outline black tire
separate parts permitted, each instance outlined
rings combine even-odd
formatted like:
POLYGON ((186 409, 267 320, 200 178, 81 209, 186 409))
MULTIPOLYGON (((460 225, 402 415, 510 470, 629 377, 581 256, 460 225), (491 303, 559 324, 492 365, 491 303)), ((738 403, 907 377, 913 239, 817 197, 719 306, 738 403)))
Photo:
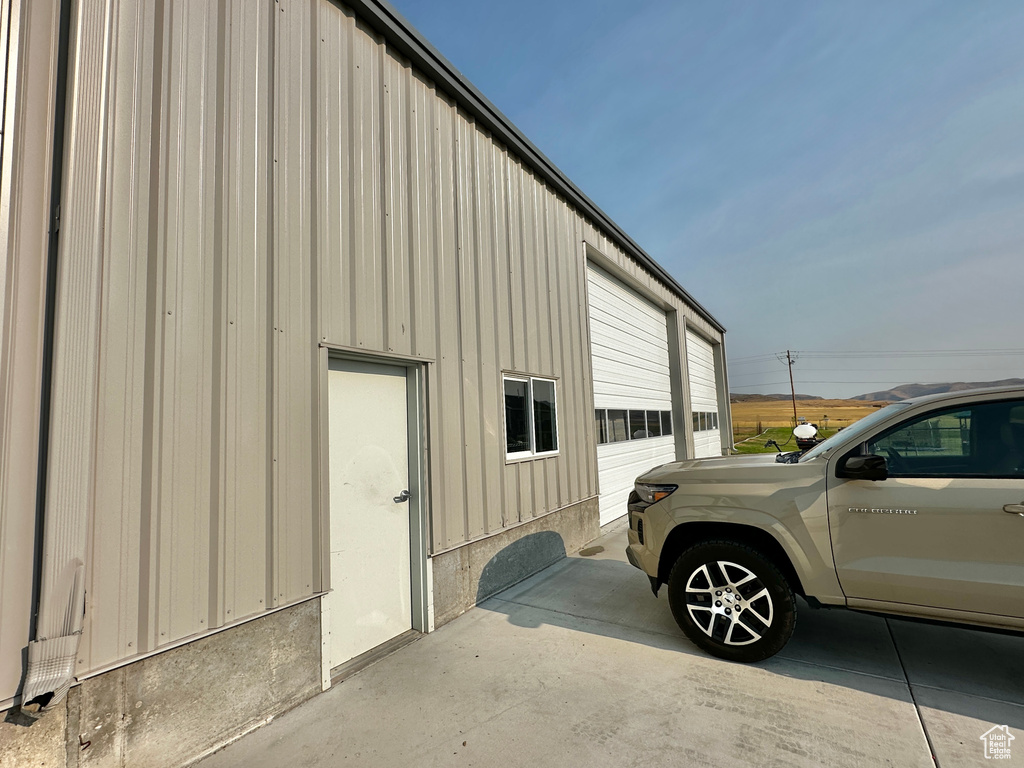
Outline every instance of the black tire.
POLYGON ((696 544, 683 552, 672 567, 668 582, 668 598, 674 618, 687 637, 699 647, 711 654, 730 661, 749 663, 767 659, 782 649, 791 637, 796 624, 796 607, 792 589, 778 567, 762 554, 747 545, 727 540, 711 540, 696 544))

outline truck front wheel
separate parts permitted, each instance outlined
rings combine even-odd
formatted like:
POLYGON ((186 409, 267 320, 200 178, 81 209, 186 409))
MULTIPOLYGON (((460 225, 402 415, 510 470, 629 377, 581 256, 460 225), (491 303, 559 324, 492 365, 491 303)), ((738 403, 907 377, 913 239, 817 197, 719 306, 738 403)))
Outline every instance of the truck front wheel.
POLYGON ((713 540, 699 543, 684 551, 675 562, 668 579, 668 598, 674 618, 689 639, 708 653, 730 661, 755 662, 769 658, 783 648, 793 633, 796 617, 794 594, 784 576, 771 561, 747 545, 725 540, 713 540))

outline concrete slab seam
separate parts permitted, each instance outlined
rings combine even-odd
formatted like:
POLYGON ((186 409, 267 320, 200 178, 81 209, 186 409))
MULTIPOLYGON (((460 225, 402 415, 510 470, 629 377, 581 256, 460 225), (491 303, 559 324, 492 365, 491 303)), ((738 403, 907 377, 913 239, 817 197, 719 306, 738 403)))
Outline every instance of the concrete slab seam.
POLYGON ((782 653, 778 653, 776 658, 782 659, 788 662, 824 669, 867 677, 889 682, 906 683, 906 680, 898 677, 891 677, 884 675, 815 662, 788 656, 782 653))
POLYGON ((923 718, 911 684, 894 634, 889 619, 885 618, 884 620, 904 676, 918 722, 930 753, 931 759, 935 768, 940 768, 935 748, 923 718))
POLYGON ((924 689, 953 694, 959 696, 986 701, 997 704, 1010 706, 1020 709, 1024 709, 1024 704, 1004 699, 1000 699, 973 693, 946 688, 939 686, 917 683, 910 683, 910 688, 924 689))

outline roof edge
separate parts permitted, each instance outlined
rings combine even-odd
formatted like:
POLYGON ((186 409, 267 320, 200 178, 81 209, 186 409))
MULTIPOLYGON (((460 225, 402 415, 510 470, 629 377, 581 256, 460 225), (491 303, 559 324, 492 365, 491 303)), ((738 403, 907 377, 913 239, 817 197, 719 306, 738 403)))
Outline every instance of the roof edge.
POLYGON ((350 7, 372 28, 451 96, 480 123, 501 140, 560 193, 594 221, 606 234, 629 254, 652 272, 714 328, 724 334, 726 329, 679 284, 673 276, 649 255, 605 213, 592 201, 456 68, 443 56, 386 0, 339 0, 350 7))

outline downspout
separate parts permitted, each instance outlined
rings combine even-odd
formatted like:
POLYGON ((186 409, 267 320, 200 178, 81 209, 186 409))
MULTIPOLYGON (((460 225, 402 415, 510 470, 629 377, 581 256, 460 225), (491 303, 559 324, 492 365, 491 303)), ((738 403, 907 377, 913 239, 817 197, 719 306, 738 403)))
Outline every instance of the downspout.
POLYGON ((61 0, 60 12, 52 153, 52 170, 45 306, 36 507, 37 522, 33 580, 33 613, 32 640, 28 645, 26 672, 21 694, 21 711, 32 718, 58 707, 74 682, 75 664, 84 621, 85 593, 84 561, 73 554, 76 549, 73 542, 64 541, 56 521, 46 515, 52 396, 59 254, 60 208, 62 191, 71 11, 71 0, 61 0), (53 563, 62 553, 69 556, 65 564, 54 572, 53 563))

